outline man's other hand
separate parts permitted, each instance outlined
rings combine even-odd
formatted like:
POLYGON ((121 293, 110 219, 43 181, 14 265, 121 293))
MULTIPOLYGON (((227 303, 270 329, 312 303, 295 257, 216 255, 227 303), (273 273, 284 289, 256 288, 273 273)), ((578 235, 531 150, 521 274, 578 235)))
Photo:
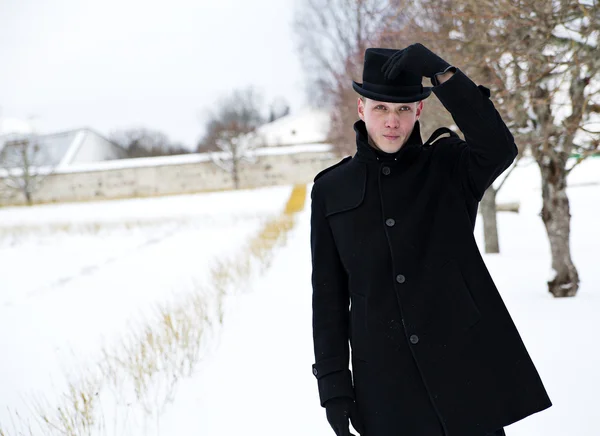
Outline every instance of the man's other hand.
POLYGON ((357 406, 353 399, 346 397, 336 397, 328 400, 325 404, 327 418, 330 424, 337 436, 355 436, 350 433, 349 426, 349 422, 352 422, 352 426, 361 434, 364 433, 364 428, 359 416, 357 406))

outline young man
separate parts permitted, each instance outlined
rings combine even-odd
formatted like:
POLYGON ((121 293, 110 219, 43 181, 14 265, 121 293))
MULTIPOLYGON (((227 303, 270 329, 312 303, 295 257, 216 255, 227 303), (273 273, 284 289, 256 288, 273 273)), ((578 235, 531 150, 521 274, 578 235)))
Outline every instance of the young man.
POLYGON ((362 96, 358 101, 359 120, 355 124, 357 153, 316 175, 312 191, 311 234, 313 303, 314 374, 317 378, 321 405, 325 407, 328 420, 338 436, 349 435, 349 419, 361 436, 471 436, 504 435, 504 427, 552 405, 535 367, 483 261, 473 235, 478 204, 487 188, 514 160, 518 152, 512 136, 491 101, 489 89, 476 85, 463 73, 420 44, 414 44, 402 50, 372 49, 366 50, 362 84, 353 82, 354 89, 362 96), (424 145, 421 139, 419 121, 424 101, 433 90, 466 138, 465 142, 447 128, 438 129, 424 145), (422 77, 431 78, 434 88, 422 87, 422 77))

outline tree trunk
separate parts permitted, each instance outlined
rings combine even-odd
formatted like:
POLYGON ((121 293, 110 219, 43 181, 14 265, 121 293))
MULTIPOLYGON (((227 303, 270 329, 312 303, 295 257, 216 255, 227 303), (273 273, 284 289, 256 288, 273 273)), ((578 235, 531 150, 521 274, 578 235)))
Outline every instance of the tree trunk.
POLYGON ((486 191, 480 203, 480 209, 483 220, 484 230, 485 253, 500 253, 499 246, 497 223, 496 191, 492 185, 486 191))
POLYGON ((237 157, 236 156, 232 156, 232 174, 235 191, 239 189, 239 162, 237 157))
POLYGON ((26 204, 30 206, 33 205, 33 201, 31 192, 28 192, 30 191, 26 189, 25 188, 24 193, 26 200, 26 204))
POLYGON ((547 159, 547 164, 538 162, 542 175, 542 194, 543 204, 541 216, 546 228, 550 244, 552 259, 553 277, 548 283, 549 292, 555 297, 570 297, 575 296, 578 290, 579 282, 578 272, 572 261, 570 251, 570 209, 566 189, 566 173, 559 163, 551 159, 547 159))

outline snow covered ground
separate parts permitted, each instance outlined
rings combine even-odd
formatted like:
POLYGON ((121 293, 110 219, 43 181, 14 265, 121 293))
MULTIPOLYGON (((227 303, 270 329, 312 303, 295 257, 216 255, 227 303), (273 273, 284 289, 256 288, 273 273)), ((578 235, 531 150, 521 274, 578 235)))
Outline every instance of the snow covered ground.
POLYGON ((153 315, 157 306, 172 303, 181 296, 209 283, 209 272, 215 261, 230 258, 240 250, 240 246, 257 233, 265 222, 281 213, 290 194, 290 186, 254 190, 131 200, 0 209, 0 351, 0 426, 8 426, 7 406, 26 416, 33 398, 58 398, 64 388, 66 375, 75 373, 96 361, 103 346, 118 343, 131 327, 142 323, 153 315))
MULTIPOLYGON (((499 202, 518 200, 522 203, 520 214, 500 213, 499 220, 501 255, 485 255, 485 260, 516 323, 554 403, 554 407, 506 428, 508 436, 598 436, 600 432, 595 421, 600 387, 600 350, 597 345, 600 332, 600 270, 600 227, 597 222, 600 206, 600 159, 593 159, 575 169, 570 178, 577 187, 569 188, 573 218, 572 241, 573 256, 580 273, 581 289, 575 299, 555 299, 547 292, 545 282, 550 270, 549 248, 539 214, 541 206, 538 169, 534 164, 515 171, 499 193, 499 202)), ((332 431, 318 402, 315 380, 310 369, 313 362, 311 335, 309 224, 309 211, 307 207, 285 250, 281 252, 268 275, 253 285, 254 291, 232 302, 226 318, 219 350, 206 364, 200 374, 182 388, 175 405, 168 410, 162 422, 168 434, 188 435, 201 434, 220 436, 239 434, 333 436, 332 431)), ((476 231, 478 242, 482 248, 482 223, 479 219, 476 231)))
MULTIPOLYGON (((205 279, 208 260, 231 252, 260 228, 261 217, 280 213, 291 187, 242 192, 123 202, 111 212, 109 203, 99 203, 94 212, 90 205, 48 206, 43 209, 0 210, 0 232, 5 223, 37 226, 72 217, 80 224, 77 238, 47 230, 39 240, 22 236, 16 241, 0 236, 1 293, 0 298, 0 386, 0 424, 6 425, 6 406, 20 410, 21 397, 36 391, 52 392, 48 378, 61 379, 62 369, 93 355, 104 341, 113 341, 128 322, 154 302, 188 290, 190 279, 205 279), (114 229, 98 236, 82 223, 103 215, 106 222, 154 220, 160 224, 114 229)), ((265 275, 245 284, 246 290, 226 299, 225 316, 218 342, 190 378, 180 381, 174 399, 159 420, 128 434, 199 435, 223 436, 240 434, 333 436, 318 400, 312 369, 310 260, 309 241, 310 196, 306 198, 306 207, 265 275)), ((486 263, 545 383, 554 406, 507 428, 508 436, 596 436, 600 434, 595 421, 600 387, 600 350, 598 346, 600 302, 600 226, 596 223, 600 210, 600 159, 590 159, 575 169, 569 179, 572 222, 572 255, 582 280, 577 298, 556 300, 547 293, 545 283, 550 271, 550 254, 540 213, 539 173, 535 163, 515 171, 498 196, 499 202, 520 200, 521 212, 499 214, 500 255, 485 255, 486 263)), ((477 243, 482 243, 482 224, 479 219, 476 230, 477 243)))

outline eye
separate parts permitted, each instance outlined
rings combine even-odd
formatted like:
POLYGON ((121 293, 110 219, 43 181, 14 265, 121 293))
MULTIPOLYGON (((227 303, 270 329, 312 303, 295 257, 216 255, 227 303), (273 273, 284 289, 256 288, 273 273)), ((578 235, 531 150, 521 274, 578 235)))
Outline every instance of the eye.
POLYGON ((385 110, 386 108, 386 107, 382 105, 378 105, 374 108, 377 110, 385 110))
POLYGON ((401 109, 399 110, 404 111, 409 111, 411 110, 410 106, 403 106, 399 108, 401 109))

